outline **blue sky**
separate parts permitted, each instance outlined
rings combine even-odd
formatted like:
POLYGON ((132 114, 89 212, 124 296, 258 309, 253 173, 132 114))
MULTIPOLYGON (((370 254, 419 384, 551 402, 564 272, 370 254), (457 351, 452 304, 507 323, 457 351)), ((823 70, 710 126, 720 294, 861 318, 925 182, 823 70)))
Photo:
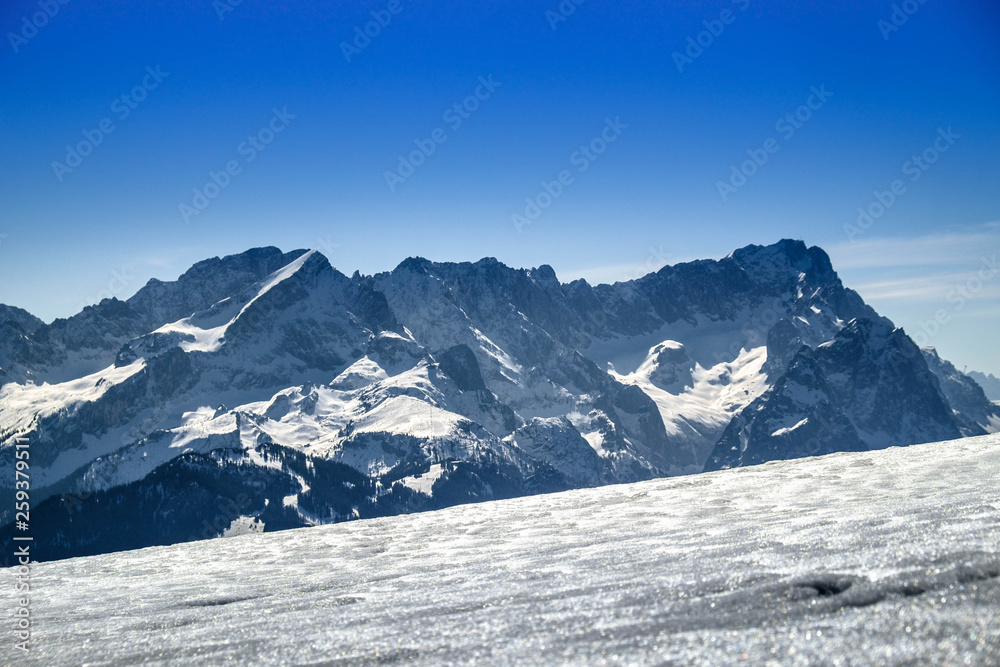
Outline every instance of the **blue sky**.
POLYGON ((0 299, 50 320, 111 295, 126 299, 151 277, 171 280, 197 260, 262 245, 319 248, 344 273, 386 271, 408 256, 467 261, 491 255, 512 266, 552 265, 562 279, 623 280, 680 260, 723 256, 739 246, 793 237, 828 249, 845 282, 898 324, 960 365, 1000 374, 1000 272, 987 270, 1000 245, 1000 7, 987 0, 867 2, 587 2, 529 1, 517 3, 394 1, 315 3, 260 0, 116 3, 81 0, 12 0, 0 8, 0 299), (380 17, 367 42, 354 37, 380 17), (858 222, 860 209, 878 214, 858 222))

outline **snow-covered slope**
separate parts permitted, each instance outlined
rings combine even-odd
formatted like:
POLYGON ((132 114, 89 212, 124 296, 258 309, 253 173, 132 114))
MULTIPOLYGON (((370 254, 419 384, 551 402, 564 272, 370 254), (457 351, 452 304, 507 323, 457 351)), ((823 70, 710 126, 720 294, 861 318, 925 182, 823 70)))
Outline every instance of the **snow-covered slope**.
POLYGON ((637 370, 627 375, 620 375, 612 369, 611 374, 620 381, 636 385, 654 400, 669 435, 690 442, 699 468, 703 466, 726 427, 736 415, 767 388, 767 375, 762 371, 766 358, 766 348, 741 349, 740 354, 731 362, 724 362, 707 369, 691 359, 685 351, 684 345, 675 341, 664 341, 651 349, 649 354, 637 370))
MULTIPOLYGON (((32 653, 25 659, 9 640, 0 645, 0 663, 54 666, 84 664, 482 664, 515 665, 583 664, 996 665, 1000 659, 1000 511, 1000 435, 873 452, 846 453, 699 475, 457 507, 441 511, 271 534, 259 534, 34 565, 31 572, 32 653)), ((0 602, 14 608, 15 569, 0 570, 0 602)))
MULTIPOLYGON (((126 302, 110 299, 66 320, 43 325, 21 310, 1 309, 0 313, 0 498, 13 493, 14 441, 21 440, 31 448, 33 509, 42 558, 55 558, 184 540, 207 524, 217 529, 218 505, 241 504, 240 520, 268 530, 445 507, 451 504, 669 476, 825 452, 870 449, 976 435, 1000 428, 995 412, 967 377, 920 353, 909 338, 842 284, 823 250, 788 241, 739 249, 724 259, 669 266, 637 280, 612 285, 562 284, 549 266, 515 270, 489 258, 473 263, 437 263, 415 257, 378 276, 343 275, 317 251, 264 249, 198 263, 173 283, 152 281, 126 302)), ((12 503, 0 504, 0 546, 13 537, 12 503)))

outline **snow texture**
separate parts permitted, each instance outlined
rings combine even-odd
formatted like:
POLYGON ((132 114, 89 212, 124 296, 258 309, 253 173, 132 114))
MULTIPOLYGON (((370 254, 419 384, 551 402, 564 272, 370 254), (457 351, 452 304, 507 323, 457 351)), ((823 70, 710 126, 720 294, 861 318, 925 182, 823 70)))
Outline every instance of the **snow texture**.
MULTIPOLYGON (((454 507, 442 511, 265 534, 258 534, 33 565, 31 582, 32 652, 26 662, 8 637, 0 648, 1 664, 77 665, 166 664, 582 664, 999 664, 1000 648, 1000 434, 875 452, 837 454, 698 475, 454 507)), ((0 596, 6 609, 14 608, 14 569, 0 570, 0 596)))

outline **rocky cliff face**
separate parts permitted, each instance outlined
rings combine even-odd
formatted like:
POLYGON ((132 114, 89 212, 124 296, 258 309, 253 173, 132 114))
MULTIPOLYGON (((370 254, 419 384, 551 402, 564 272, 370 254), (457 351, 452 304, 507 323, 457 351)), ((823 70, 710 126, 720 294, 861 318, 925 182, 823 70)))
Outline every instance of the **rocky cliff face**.
MULTIPOLYGON (((57 557, 200 537, 206 521, 213 534, 275 529, 444 506, 450 504, 687 473, 822 453, 942 440, 999 428, 995 408, 968 378, 934 355, 921 353, 907 336, 843 286, 824 251, 793 241, 741 249, 721 260, 686 263, 616 285, 561 284, 551 268, 513 269, 493 259, 458 264, 409 259, 387 274, 346 277, 313 250, 284 253, 272 247, 199 263, 172 284, 153 280, 127 301, 109 300, 50 326, 17 309, 0 308, 0 467, 12 479, 14 440, 29 442, 40 551, 57 557)), ((0 508, 0 522, 13 520, 0 508)))
POLYGON ((780 380, 730 423, 705 468, 711 470, 841 451, 862 451, 907 443, 913 444, 954 439, 966 434, 919 349, 902 331, 884 323, 857 319, 850 322, 829 341, 813 348, 803 344, 792 358, 780 380))

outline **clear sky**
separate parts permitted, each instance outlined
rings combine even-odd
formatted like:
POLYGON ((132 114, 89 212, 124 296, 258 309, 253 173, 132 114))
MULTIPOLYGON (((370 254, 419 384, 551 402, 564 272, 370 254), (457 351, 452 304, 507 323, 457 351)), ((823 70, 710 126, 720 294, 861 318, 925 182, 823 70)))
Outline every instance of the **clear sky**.
POLYGON ((959 365, 1000 374, 1000 270, 989 267, 1000 247, 1000 8, 988 0, 842 0, 836 3, 748 0, 666 2, 541 0, 506 2, 387 0, 313 3, 264 0, 162 0, 137 3, 79 0, 8 0, 0 11, 0 300, 52 320, 111 295, 126 299, 151 277, 171 280, 197 260, 265 245, 319 248, 344 273, 386 271, 413 254, 437 260, 472 260, 491 255, 512 266, 552 265, 562 279, 623 280, 680 260, 723 256, 739 246, 793 237, 827 248, 843 278, 881 312, 959 365), (859 207, 875 215, 858 223, 859 207))

